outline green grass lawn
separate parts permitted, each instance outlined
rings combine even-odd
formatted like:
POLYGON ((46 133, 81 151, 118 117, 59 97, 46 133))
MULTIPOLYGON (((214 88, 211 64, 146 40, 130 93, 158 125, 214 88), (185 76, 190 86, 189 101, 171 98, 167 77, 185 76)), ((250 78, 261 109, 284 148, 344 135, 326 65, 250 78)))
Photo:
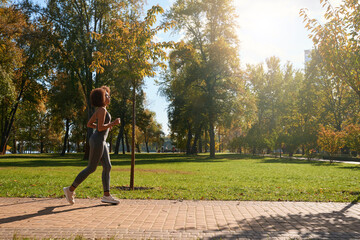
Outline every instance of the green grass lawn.
MULTIPOLYGON (((284 201, 317 201, 356 202, 360 200, 360 165, 320 162, 303 160, 294 160, 231 154, 218 154, 215 159, 210 159, 208 155, 190 156, 179 154, 136 154, 135 185, 138 190, 130 191, 126 190, 130 180, 130 155, 111 155, 112 162, 111 181, 111 193, 118 198, 147 199, 169 199, 218 200, 253 200, 284 201)), ((87 161, 82 161, 82 154, 73 154, 63 157, 53 154, 39 154, 37 155, 8 155, 0 157, 0 197, 63 197, 62 187, 70 185, 78 173, 87 165, 87 161)), ((79 186, 76 192, 78 198, 98 198, 102 196, 102 190, 101 175, 102 169, 100 165, 97 170, 79 186)))

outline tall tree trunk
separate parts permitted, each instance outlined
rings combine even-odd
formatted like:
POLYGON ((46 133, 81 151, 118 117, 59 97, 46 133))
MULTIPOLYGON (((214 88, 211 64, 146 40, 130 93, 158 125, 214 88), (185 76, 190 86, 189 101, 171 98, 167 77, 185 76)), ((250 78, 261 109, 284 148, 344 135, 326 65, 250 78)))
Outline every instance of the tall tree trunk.
POLYGON ((198 152, 198 147, 197 149, 198 140, 202 137, 200 136, 201 132, 201 126, 199 126, 196 130, 194 139, 191 151, 192 154, 197 154, 198 152))
POLYGON ((191 125, 189 122, 188 127, 187 141, 186 148, 186 154, 191 154, 191 148, 192 134, 191 129, 191 125))
POLYGON ((211 158, 215 158, 215 140, 214 125, 213 121, 210 117, 209 128, 210 144, 210 156, 211 158))
POLYGON ((205 135, 205 140, 204 138, 205 142, 205 153, 209 152, 208 151, 208 130, 205 129, 204 133, 205 135))
POLYGON ((13 132, 13 146, 12 153, 15 154, 16 154, 17 150, 16 152, 17 149, 16 138, 16 131, 14 127, 13 132))
POLYGON ((126 131, 125 132, 125 140, 127 152, 130 153, 130 147, 128 139, 128 135, 126 131))
POLYGON ((135 110, 136 106, 136 85, 134 81, 133 86, 133 94, 132 99, 133 97, 132 110, 132 135, 131 154, 131 164, 130 183, 130 189, 133 190, 134 190, 134 180, 135 162, 135 136, 136 112, 135 110))
POLYGON ((200 136, 198 142, 198 152, 201 153, 202 153, 203 146, 201 145, 203 145, 202 142, 202 133, 200 133, 200 136))
POLYGON ((8 117, 6 117, 4 127, 2 132, 1 135, 2 136, 0 146, 0 155, 4 155, 6 153, 6 149, 7 143, 9 139, 11 129, 15 119, 15 115, 17 111, 19 103, 23 95, 25 89, 25 85, 26 79, 24 78, 22 78, 22 80, 19 93, 15 104, 12 108, 10 112, 8 117))
POLYGON ((44 143, 43 139, 41 139, 40 146, 40 153, 44 153, 44 143))
POLYGON ((70 151, 70 140, 68 138, 67 147, 67 153, 70 153, 71 149, 70 151))
POLYGON ((13 124, 14 118, 14 116, 16 112, 18 103, 16 105, 11 112, 9 117, 5 120, 5 125, 1 135, 2 136, 1 140, 0 149, 0 155, 4 155, 6 152, 6 148, 9 138, 11 129, 13 124))
POLYGON ((148 154, 149 153, 148 140, 149 139, 145 139, 146 150, 148 154))
POLYGON ((65 126, 65 133, 63 145, 62 151, 60 155, 63 156, 65 155, 67 142, 68 142, 69 133, 70 125, 70 120, 68 119, 66 119, 65 126))
POLYGON ((219 153, 223 152, 222 151, 221 141, 221 137, 220 126, 218 129, 219 144, 219 153))
MULTIPOLYGON (((123 140, 124 130, 125 124, 124 126, 124 121, 122 118, 121 121, 120 130, 117 137, 117 139, 114 153, 117 155, 119 151, 120 145, 120 141, 123 140)), ((124 145, 123 148, 123 154, 125 154, 124 149, 124 145)))
MULTIPOLYGON (((85 152, 83 160, 88 160, 89 158, 89 150, 90 152, 89 140, 91 136, 93 133, 93 129, 91 128, 87 128, 86 140, 84 152, 85 152)), ((91 106, 90 101, 90 97, 87 97, 88 119, 88 121, 91 117, 93 113, 93 108, 91 106)), ((91 89, 89 92, 90 93, 91 89)))
POLYGON ((122 151, 124 155, 125 153, 125 144, 124 133, 121 137, 122 151))
POLYGON ((140 144, 136 142, 136 144, 135 145, 138 153, 141 153, 140 144))

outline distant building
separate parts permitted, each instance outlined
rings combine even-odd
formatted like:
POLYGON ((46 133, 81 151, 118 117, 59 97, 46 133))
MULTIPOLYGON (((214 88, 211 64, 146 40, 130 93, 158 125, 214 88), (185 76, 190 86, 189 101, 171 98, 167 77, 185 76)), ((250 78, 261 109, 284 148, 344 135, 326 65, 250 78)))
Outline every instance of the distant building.
POLYGON ((306 50, 304 51, 305 59, 305 64, 309 62, 310 60, 311 62, 311 50, 306 50))

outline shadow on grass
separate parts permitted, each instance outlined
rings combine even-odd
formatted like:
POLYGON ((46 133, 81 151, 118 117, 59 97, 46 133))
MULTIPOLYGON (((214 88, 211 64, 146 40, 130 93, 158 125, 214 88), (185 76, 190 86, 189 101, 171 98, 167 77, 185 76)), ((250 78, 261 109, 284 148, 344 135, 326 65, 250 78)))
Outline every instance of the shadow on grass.
POLYGON ((0 160, 13 159, 56 159, 68 159, 79 158, 83 158, 83 154, 81 153, 70 153, 63 155, 65 156, 60 156, 60 154, 56 153, 44 153, 42 154, 8 154, 0 156, 0 160))
POLYGON ((342 166, 338 168, 344 169, 358 171, 360 170, 360 166, 359 165, 357 166, 342 166))
MULTIPOLYGON (((254 159, 259 160, 259 163, 298 164, 320 166, 338 166, 339 168, 355 170, 355 171, 360 170, 360 166, 347 166, 337 163, 320 162, 313 160, 307 160, 284 158, 276 158, 264 156, 239 154, 216 154, 216 158, 210 158, 208 154, 190 155, 175 153, 141 153, 135 155, 136 165, 160 164, 183 163, 200 163, 204 162, 209 163, 215 163, 236 160, 245 160, 243 161, 254 159)), ((61 156, 58 154, 18 154, 14 155, 7 155, 0 157, 0 168, 3 167, 64 167, 68 166, 81 167, 85 167, 88 161, 83 159, 83 154, 66 154, 65 156, 61 156)), ((113 166, 129 166, 131 163, 131 155, 127 154, 117 154, 119 155, 111 154, 111 161, 113 166)))
MULTIPOLYGON (((65 155, 65 157, 53 154, 37 154, 35 155, 9 155, 12 157, 6 158, 4 157, 0 158, 0 167, 64 167, 68 166, 83 167, 87 165, 88 161, 83 159, 83 154, 75 154, 65 155)), ((216 156, 216 158, 211 158, 206 155, 201 155, 197 156, 181 154, 158 154, 136 154, 135 158, 136 162, 136 165, 157 164, 179 163, 183 163, 190 162, 188 163, 201 162, 222 162, 231 159, 238 159, 241 157, 234 157, 229 154, 225 155, 226 159, 223 158, 223 155, 216 156)), ((113 166, 129 166, 131 163, 131 156, 127 154, 125 155, 117 155, 111 154, 111 161, 113 166)))
MULTIPOLYGON (((284 158, 280 158, 266 157, 260 162, 265 163, 271 163, 290 164, 299 164, 310 165, 308 164, 319 166, 323 166, 325 165, 330 166, 330 163, 326 162, 321 162, 314 160, 306 160, 298 159, 284 158)), ((332 163, 331 165, 336 165, 336 163, 332 163)))
POLYGON ((318 166, 335 166, 339 168, 343 169, 360 170, 360 165, 353 165, 349 164, 345 165, 343 163, 339 162, 333 162, 333 163, 321 161, 313 160, 298 159, 290 158, 280 158, 266 157, 260 162, 262 163, 266 163, 295 164, 309 165, 318 166))
POLYGON ((354 204, 357 204, 360 200, 360 192, 359 194, 358 192, 359 196, 350 203, 354 204))
POLYGON ((268 216, 264 215, 251 219, 237 220, 237 226, 231 227, 232 233, 229 232, 229 226, 227 225, 220 226, 215 232, 221 233, 219 234, 215 233, 215 237, 209 239, 240 239, 250 237, 256 239, 281 238, 292 239, 296 239, 299 237, 302 239, 360 239, 360 219, 355 215, 356 210, 347 215, 347 212, 356 204, 350 203, 342 209, 338 211, 327 212, 323 213, 295 214, 285 214, 287 215, 276 214, 268 216), (289 236, 293 235, 295 238, 289 236))

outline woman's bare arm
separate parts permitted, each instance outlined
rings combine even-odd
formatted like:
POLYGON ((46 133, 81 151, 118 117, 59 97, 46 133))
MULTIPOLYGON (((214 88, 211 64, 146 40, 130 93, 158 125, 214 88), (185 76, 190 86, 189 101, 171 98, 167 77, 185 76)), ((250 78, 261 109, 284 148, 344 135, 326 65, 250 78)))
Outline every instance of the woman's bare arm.
POLYGON ((120 123, 120 119, 119 118, 115 119, 115 121, 105 124, 106 110, 106 109, 101 107, 97 109, 90 119, 87 124, 87 127, 92 128, 97 128, 98 131, 103 131, 114 126, 114 125, 118 125, 120 123), (98 120, 97 125, 96 123, 96 119, 98 120))
POLYGON ((87 127, 90 128, 96 128, 97 126, 95 122, 96 122, 96 111, 89 120, 87 124, 87 127))
POLYGON ((105 108, 99 108, 98 111, 98 131, 103 131, 116 125, 120 123, 120 120, 117 118, 115 121, 105 124, 106 110, 105 108))

